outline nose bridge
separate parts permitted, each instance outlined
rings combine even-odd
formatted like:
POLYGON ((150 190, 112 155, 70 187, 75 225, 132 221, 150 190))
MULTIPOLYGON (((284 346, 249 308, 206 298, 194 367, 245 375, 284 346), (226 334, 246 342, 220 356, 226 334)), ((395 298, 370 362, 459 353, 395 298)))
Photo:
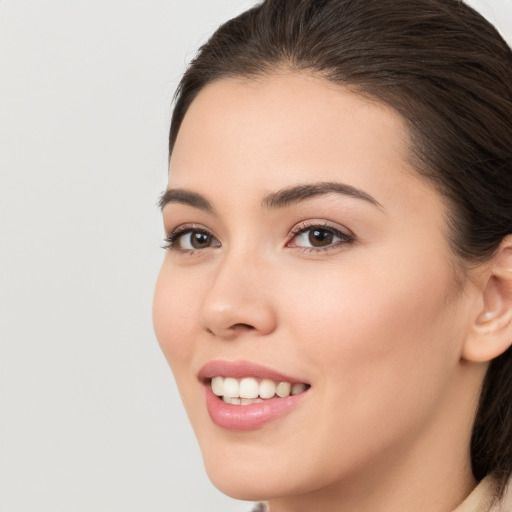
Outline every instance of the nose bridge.
POLYGON ((232 338, 243 332, 251 331, 257 334, 267 334, 273 331, 275 327, 275 313, 272 301, 272 291, 268 285, 266 277, 268 266, 265 262, 262 254, 241 247, 233 248, 225 252, 219 263, 208 290, 204 297, 201 314, 201 321, 204 328, 216 336, 227 338, 232 338))

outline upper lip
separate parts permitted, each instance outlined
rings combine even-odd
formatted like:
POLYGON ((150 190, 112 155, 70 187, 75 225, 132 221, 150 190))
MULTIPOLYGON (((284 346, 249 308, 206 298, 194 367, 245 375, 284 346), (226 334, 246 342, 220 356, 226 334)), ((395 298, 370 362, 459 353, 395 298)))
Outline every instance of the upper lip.
POLYGON ((235 361, 219 360, 214 360, 204 364, 197 375, 201 380, 206 381, 214 377, 218 376, 238 378, 250 377, 273 380, 278 382, 301 383, 308 384, 305 380, 281 373, 270 368, 256 363, 242 360, 235 361))

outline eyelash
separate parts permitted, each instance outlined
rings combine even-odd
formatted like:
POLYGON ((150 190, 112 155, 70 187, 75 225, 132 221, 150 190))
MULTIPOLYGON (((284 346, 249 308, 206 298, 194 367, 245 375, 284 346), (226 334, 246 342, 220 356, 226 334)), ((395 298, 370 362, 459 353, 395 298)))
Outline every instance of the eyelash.
POLYGON ((298 238, 298 236, 312 231, 319 231, 326 232, 340 239, 339 240, 327 246, 315 247, 314 246, 310 247, 291 245, 292 248, 298 249, 304 252, 316 254, 338 249, 342 246, 351 244, 355 242, 355 237, 333 226, 326 223, 318 224, 320 223, 313 223, 303 222, 294 227, 289 234, 290 241, 286 243, 289 248, 290 246, 290 242, 298 238))
MULTIPOLYGON (((355 237, 332 226, 326 223, 320 224, 303 222, 294 227, 290 232, 288 236, 289 240, 285 246, 298 249, 304 252, 317 254, 340 248, 340 246, 351 244, 355 242, 355 237), (290 243, 300 235, 314 230, 326 232, 338 238, 339 240, 327 246, 313 247, 290 245, 290 243)), ((197 233, 205 235, 218 242, 214 247, 219 247, 222 245, 215 236, 207 229, 203 227, 194 225, 183 225, 176 229, 168 236, 164 239, 165 243, 163 248, 170 251, 188 254, 196 254, 204 249, 185 249, 180 247, 179 242, 181 238, 190 233, 197 233)))
POLYGON ((195 225, 182 225, 176 229, 169 235, 164 238, 165 244, 163 248, 170 251, 175 252, 187 254, 195 254, 201 249, 185 249, 180 247, 179 242, 181 238, 190 233, 199 233, 208 236, 212 237, 212 239, 217 240, 217 239, 210 231, 203 227, 195 225))

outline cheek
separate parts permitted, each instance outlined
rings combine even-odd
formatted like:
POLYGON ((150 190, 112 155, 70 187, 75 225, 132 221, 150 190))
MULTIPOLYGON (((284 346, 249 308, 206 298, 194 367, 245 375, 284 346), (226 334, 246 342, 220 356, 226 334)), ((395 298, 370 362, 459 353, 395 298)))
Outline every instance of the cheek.
POLYGON ((355 266, 332 268, 324 273, 317 270, 312 275, 302 271, 300 281, 288 280, 297 283, 283 298, 281 308, 287 315, 283 322, 289 330, 287 338, 293 340, 292 350, 302 362, 304 370, 315 384, 315 413, 304 418, 303 431, 315 433, 303 443, 304 451, 318 461, 318 472, 328 480, 337 478, 346 471, 352 470, 369 457, 385 460, 396 450, 410 445, 420 434, 439 408, 458 359, 451 318, 445 312, 447 307, 445 299, 452 280, 448 273, 418 275, 417 270, 403 263, 394 273, 388 265, 385 273, 364 265, 359 272, 355 266))
MULTIPOLYGON (((418 273, 419 264, 409 265, 405 261, 393 266, 383 265, 387 272, 364 265, 360 272, 353 266, 331 268, 326 273, 302 274, 300 289, 288 294, 283 302, 289 315, 288 326, 293 325, 293 331, 289 336, 299 344, 297 352, 307 356, 308 368, 315 373, 312 378, 319 382, 326 400, 337 402, 344 421, 351 417, 359 426, 374 425, 376 417, 399 419, 406 409, 409 415, 426 415, 428 407, 434 407, 436 400, 458 362, 457 328, 448 302, 454 286, 452 277, 445 265, 439 266, 437 273, 418 273)), ((333 416, 333 424, 339 433, 339 418, 333 416)))
POLYGON ((282 295, 283 299, 279 307, 288 313, 286 325, 304 332, 304 350, 308 349, 307 339, 315 339, 313 353, 332 355, 359 352, 365 361, 403 351, 413 354, 427 342, 431 351, 440 341, 438 333, 454 322, 453 314, 457 300, 456 285, 451 267, 439 249, 429 251, 424 242, 420 240, 405 242, 400 246, 379 250, 354 250, 339 262, 295 269, 292 264, 281 282, 289 283, 282 295))

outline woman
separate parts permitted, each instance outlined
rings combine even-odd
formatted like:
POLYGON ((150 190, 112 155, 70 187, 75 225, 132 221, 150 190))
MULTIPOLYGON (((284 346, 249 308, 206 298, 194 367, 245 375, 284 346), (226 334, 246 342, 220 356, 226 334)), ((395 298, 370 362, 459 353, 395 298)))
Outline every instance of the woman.
POLYGON ((225 493, 239 499, 266 501, 270 511, 469 511, 512 510, 505 493, 512 469, 512 88, 512 52, 493 27, 463 2, 452 0, 269 0, 223 25, 199 52, 181 81, 171 125, 169 185, 161 200, 168 248, 156 288, 154 307, 155 332, 173 371, 212 482, 225 493))

